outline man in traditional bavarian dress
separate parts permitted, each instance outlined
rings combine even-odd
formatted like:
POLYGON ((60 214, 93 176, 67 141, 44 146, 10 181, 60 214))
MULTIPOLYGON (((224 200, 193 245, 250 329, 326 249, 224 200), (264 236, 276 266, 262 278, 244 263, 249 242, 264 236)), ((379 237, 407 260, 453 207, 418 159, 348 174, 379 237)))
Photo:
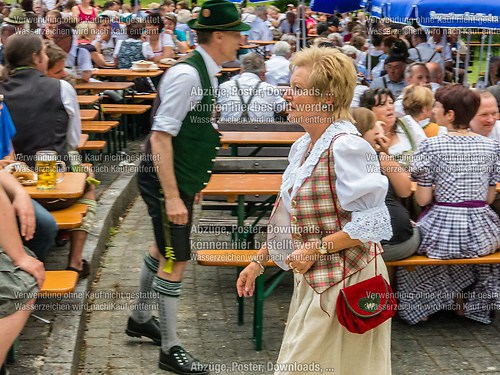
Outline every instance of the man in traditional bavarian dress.
POLYGON ((220 133, 212 126, 211 119, 218 73, 223 62, 234 60, 239 47, 240 32, 249 30, 249 26, 241 22, 238 11, 234 4, 225 0, 209 0, 204 3, 197 19, 189 21, 188 26, 197 31, 199 46, 191 55, 167 71, 159 85, 158 97, 154 107, 154 117, 151 134, 146 143, 146 155, 151 157, 143 161, 138 177, 140 192, 147 205, 153 224, 155 244, 145 257, 140 276, 140 293, 136 307, 128 321, 126 332, 129 336, 146 336, 161 346, 159 368, 181 374, 208 374, 208 366, 200 362, 184 350, 177 335, 176 319, 184 269, 190 257, 190 234, 193 202, 196 194, 201 191, 208 181, 219 143, 220 133), (154 301, 159 303, 160 317, 158 322, 147 307, 151 301, 148 294, 155 291, 154 301))
POLYGON ((349 109, 356 83, 356 71, 348 57, 333 49, 312 47, 298 52, 293 58, 291 64, 294 68, 290 89, 284 97, 290 102, 289 121, 302 125, 307 133, 293 144, 289 156, 290 163, 284 174, 279 197, 271 216, 267 240, 252 263, 241 272, 236 286, 240 297, 253 295, 256 278, 263 273, 265 261, 270 257, 279 265, 294 270, 294 289, 282 345, 274 374, 288 374, 333 372, 344 375, 391 375, 390 346, 390 319, 363 334, 353 334, 340 324, 336 312, 336 301, 341 289, 373 277, 377 271, 387 280, 387 271, 376 243, 392 236, 390 217, 384 201, 388 186, 386 177, 377 172, 369 173, 378 162, 375 152, 354 127, 349 109))

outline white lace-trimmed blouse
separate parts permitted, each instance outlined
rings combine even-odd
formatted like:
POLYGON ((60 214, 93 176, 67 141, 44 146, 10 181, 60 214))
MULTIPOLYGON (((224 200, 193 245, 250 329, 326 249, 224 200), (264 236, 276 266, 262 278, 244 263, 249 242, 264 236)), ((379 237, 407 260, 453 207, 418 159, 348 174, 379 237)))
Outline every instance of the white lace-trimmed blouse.
POLYGON ((291 212, 291 201, 304 181, 311 175, 321 156, 331 143, 334 136, 340 133, 349 133, 340 137, 334 142, 331 149, 334 160, 334 168, 336 176, 336 190, 341 206, 347 211, 352 211, 351 221, 342 228, 352 239, 357 239, 363 242, 389 240, 392 236, 392 230, 389 213, 385 203, 388 186, 388 179, 380 173, 380 165, 376 154, 372 147, 362 138, 356 128, 349 121, 338 121, 329 126, 318 141, 314 145, 311 152, 302 165, 300 165, 311 142, 308 132, 294 143, 289 154, 289 165, 284 173, 280 193, 282 201, 287 210, 291 212))

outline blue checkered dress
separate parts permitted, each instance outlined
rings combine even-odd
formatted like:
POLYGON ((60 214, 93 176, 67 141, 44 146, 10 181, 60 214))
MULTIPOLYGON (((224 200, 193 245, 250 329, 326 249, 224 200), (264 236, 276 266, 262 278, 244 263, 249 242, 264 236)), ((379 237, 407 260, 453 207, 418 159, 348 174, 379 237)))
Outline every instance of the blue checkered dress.
MULTIPOLYGON (((412 177, 421 186, 435 186, 434 197, 437 202, 457 203, 467 201, 486 201, 489 186, 493 186, 500 181, 500 144, 493 140, 480 136, 446 136, 428 138, 418 148, 411 167, 412 177)), ((428 316, 442 309, 453 308, 453 303, 458 294, 466 289, 466 316, 484 323, 491 323, 490 310, 500 305, 500 266, 496 265, 420 267, 412 273, 402 269, 397 273, 400 296, 400 316, 411 324, 419 322, 423 317, 428 316), (478 293, 489 293, 492 298, 480 298, 478 293)), ((422 239, 418 252, 432 258, 442 259, 479 257, 493 253, 500 247, 500 218, 487 206, 476 208, 450 207, 434 205, 419 222, 422 239)))

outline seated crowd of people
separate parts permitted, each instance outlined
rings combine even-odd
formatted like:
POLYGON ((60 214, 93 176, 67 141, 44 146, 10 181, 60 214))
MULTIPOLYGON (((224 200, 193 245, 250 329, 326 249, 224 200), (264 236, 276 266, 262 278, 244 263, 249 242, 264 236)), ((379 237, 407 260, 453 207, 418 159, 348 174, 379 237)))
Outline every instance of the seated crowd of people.
MULTIPOLYGON (((466 48, 455 32, 398 27, 382 23, 374 24, 369 46, 367 23, 364 13, 337 15, 315 14, 306 7, 305 22, 310 44, 326 48, 334 48, 351 57, 360 77, 352 105, 352 115, 360 133, 379 154, 381 172, 389 178, 389 190, 385 201, 392 218, 393 237, 383 243, 385 261, 403 259, 417 253, 440 259, 479 257, 493 253, 500 247, 500 202, 495 189, 500 179, 500 140, 499 103, 500 58, 491 60, 489 82, 482 82, 482 89, 470 89, 461 84, 464 67, 455 65, 454 52, 463 55, 466 48), (417 222, 418 209, 412 206, 412 180, 417 182, 415 197, 418 206, 428 208, 417 222)), ((74 82, 92 80, 93 68, 131 69, 135 61, 148 60, 156 63, 181 56, 196 46, 196 33, 186 25, 200 10, 199 6, 190 10, 184 0, 176 4, 167 0, 137 15, 128 4, 109 1, 99 10, 91 0, 56 2, 35 3, 32 9, 13 8, 4 10, 3 24, 0 30, 2 77, 0 88, 3 100, 0 116, 0 169, 19 160, 32 166, 36 150, 53 149, 71 165, 69 156, 79 143, 81 123, 74 82)), ((255 40, 277 42, 252 52, 250 48, 240 50, 239 59, 227 65, 240 67, 240 74, 219 85, 217 102, 220 122, 273 122, 276 116, 286 115, 287 105, 280 86, 290 86, 290 58, 296 50, 301 29, 297 9, 291 6, 285 14, 277 8, 260 5, 243 9, 242 19, 252 27, 241 35, 241 46, 255 40)), ((398 288, 402 292, 400 316, 412 325, 427 319, 431 314, 459 302, 461 314, 484 323, 491 323, 491 306, 500 307, 500 267, 496 265, 462 266, 420 267, 416 272, 398 271, 396 277, 398 288), (465 300, 458 294, 466 289, 473 297, 465 300), (493 297, 480 299, 481 294, 493 297)), ((26 280, 26 291, 36 291, 43 281, 43 264, 57 234, 57 225, 46 207, 28 197, 7 172, 0 170, 0 193, 2 222, 10 228, 0 232, 0 263, 13 265, 11 272, 19 272, 18 267, 34 277, 26 280), (39 261, 27 256, 33 252, 39 261)), ((70 250, 67 267, 83 278, 90 274, 89 264, 81 257, 95 211, 95 187, 89 183, 80 201, 89 207, 81 227, 70 232, 70 250)), ((14 312, 10 306, 0 305, 0 332, 10 332, 0 345, 0 363, 27 318, 26 312, 14 312)))

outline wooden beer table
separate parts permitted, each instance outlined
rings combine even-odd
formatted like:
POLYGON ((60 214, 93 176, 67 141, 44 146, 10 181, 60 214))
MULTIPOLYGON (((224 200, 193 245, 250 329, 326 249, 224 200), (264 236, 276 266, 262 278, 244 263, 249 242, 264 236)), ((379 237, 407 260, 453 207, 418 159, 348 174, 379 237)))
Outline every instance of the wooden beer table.
POLYGON ((234 202, 236 197, 238 204, 237 212, 238 218, 238 226, 243 228, 246 215, 245 208, 245 195, 277 195, 282 182, 282 174, 213 174, 205 188, 201 191, 205 195, 221 195, 227 197, 228 202, 234 202))
POLYGON ((257 145, 262 146, 285 145, 291 145, 305 133, 303 132, 242 132, 224 131, 221 132, 222 136, 220 140, 222 147, 227 148, 231 145, 257 145))
POLYGON ((94 76, 109 77, 123 77, 128 80, 132 80, 136 78, 145 77, 157 77, 163 74, 165 72, 160 69, 144 71, 138 71, 131 69, 108 69, 95 69, 91 72, 94 76))
POLYGON ((82 196, 84 192, 87 177, 85 173, 80 173, 66 172, 64 175, 64 180, 56 185, 56 188, 52 190, 38 190, 36 186, 25 186, 25 188, 28 193, 33 199, 52 198, 64 198, 62 199, 78 198, 82 196))
POLYGON ((221 131, 222 136, 220 140, 222 148, 226 148, 232 147, 231 156, 238 156, 238 146, 255 146, 258 148, 252 152, 250 156, 255 156, 263 147, 270 146, 290 146, 305 133, 303 132, 256 132, 244 131, 240 132, 234 131, 221 131))
POLYGON ((125 90, 130 88, 134 86, 134 83, 130 82, 88 82, 84 83, 79 83, 75 85, 75 90, 84 90, 101 92, 107 90, 125 90))
POLYGON ((90 106, 96 103, 100 100, 100 97, 97 95, 77 95, 77 100, 79 105, 82 106, 90 106))

